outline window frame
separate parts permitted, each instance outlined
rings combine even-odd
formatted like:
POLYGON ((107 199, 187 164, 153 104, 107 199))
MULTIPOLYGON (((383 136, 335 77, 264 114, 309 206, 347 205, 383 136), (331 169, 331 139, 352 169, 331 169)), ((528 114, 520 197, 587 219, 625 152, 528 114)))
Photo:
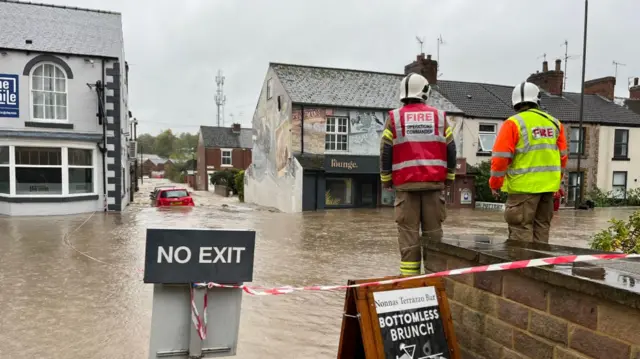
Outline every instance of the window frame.
POLYGON ((626 199, 628 187, 628 171, 613 171, 612 174, 612 193, 613 195, 615 193, 616 187, 620 187, 624 186, 623 192, 623 196, 622 197, 618 197, 614 195, 613 196, 613 198, 618 199, 626 199), (616 174, 624 174, 624 185, 616 185, 615 182, 615 178, 616 174))
POLYGON ((498 124, 496 123, 483 122, 479 122, 478 127, 478 144, 477 153, 482 154, 491 154, 492 152, 492 148, 486 149, 483 148, 483 145, 481 139, 481 135, 484 134, 489 135, 493 135, 494 137, 493 142, 495 145, 495 141, 497 137, 498 129, 498 124), (480 127, 484 125, 485 126, 493 126, 494 130, 491 132, 486 131, 482 131, 481 132, 480 127))
MULTIPOLYGON (((66 148, 67 154, 67 191, 70 196, 77 195, 87 195, 97 193, 96 185, 96 170, 95 166, 96 160, 96 151, 85 148, 81 148, 74 146, 70 146, 66 148), (74 168, 83 169, 91 168, 92 172, 92 192, 72 193, 70 192, 69 187, 71 183, 70 181, 69 170, 74 168), (86 150, 91 150, 91 166, 83 165, 73 165, 69 164, 69 149, 86 150)), ((121 188, 124 190, 124 187, 121 188)))
POLYGON ((624 160, 629 159, 629 133, 630 133, 629 129, 616 129, 614 130, 613 149, 613 158, 614 160, 619 159, 624 160), (616 142, 616 134, 618 133, 621 132, 626 133, 626 142, 616 142), (626 151, 626 155, 617 155, 616 152, 616 148, 619 146, 625 146, 626 151))
POLYGON ((11 172, 12 174, 11 165, 11 146, 9 145, 4 145, 4 144, 0 146, 0 150, 5 147, 8 151, 8 161, 9 162, 5 163, 0 162, 0 169, 7 168, 9 172, 8 183, 9 184, 8 193, 0 192, 0 195, 4 195, 7 196, 11 194, 11 192, 12 182, 14 182, 14 180, 12 181, 12 177, 11 172))
POLYGON ((7 198, 68 198, 90 196, 100 195, 97 188, 99 180, 97 177, 99 175, 98 168, 98 162, 99 160, 97 148, 90 144, 84 144, 76 143, 72 145, 64 145, 62 146, 58 143, 51 141, 43 141, 37 144, 27 143, 23 141, 11 141, 4 146, 9 146, 10 193, 0 193, 0 197, 7 198), (49 193, 35 194, 17 194, 17 187, 16 168, 20 167, 41 168, 61 168, 62 191, 58 194, 49 193), (93 179, 92 192, 88 193, 69 193, 68 152, 68 148, 77 149, 92 150, 92 163, 93 179), (61 165, 16 165, 15 157, 16 153, 16 148, 24 147, 37 148, 41 147, 46 148, 59 148, 61 151, 61 165))
POLYGON ((350 124, 350 120, 348 116, 327 116, 325 120, 325 152, 338 153, 344 153, 349 151, 349 140, 350 124), (341 125, 340 120, 344 120, 346 129, 345 131, 340 131, 339 129, 341 125), (333 127, 333 131, 329 131, 330 120, 335 120, 333 127), (338 143, 344 144, 344 149, 338 149, 338 143), (338 140, 338 136, 344 136, 344 142, 338 140), (330 136, 334 136, 334 141, 329 141, 330 136), (330 148, 332 143, 334 144, 333 148, 330 148))
POLYGON ((232 159, 233 149, 225 148, 226 149, 221 149, 221 167, 233 167, 233 161, 232 159), (228 157, 229 161, 228 165, 224 163, 225 157, 228 157), (227 152, 230 154, 227 156, 225 156, 225 152, 227 152))
MULTIPOLYGON (((67 123, 70 121, 69 100, 69 79, 65 70, 59 65, 53 62, 47 61, 42 61, 33 66, 29 73, 29 106, 30 120, 34 122, 53 123, 67 123), (34 98, 33 77, 36 70, 45 65, 51 65, 58 69, 63 74, 65 82, 65 92, 49 91, 55 94, 62 93, 66 94, 66 119, 58 119, 36 118, 34 108, 34 98)), ((55 69, 54 71, 54 88, 55 86, 55 69)), ((44 113, 46 117, 46 107, 44 113)), ((54 104, 54 108, 58 107, 54 104)), ((38 91, 45 91, 43 90, 35 90, 38 91)))
POLYGON ((580 134, 580 127, 576 126, 571 126, 570 129, 569 152, 569 156, 585 156, 585 139, 587 134, 586 127, 582 127, 582 131, 580 134), (578 145, 578 152, 571 152, 571 145, 575 143, 579 144, 578 145), (580 137, 579 141, 574 140, 573 131, 577 130, 580 137))

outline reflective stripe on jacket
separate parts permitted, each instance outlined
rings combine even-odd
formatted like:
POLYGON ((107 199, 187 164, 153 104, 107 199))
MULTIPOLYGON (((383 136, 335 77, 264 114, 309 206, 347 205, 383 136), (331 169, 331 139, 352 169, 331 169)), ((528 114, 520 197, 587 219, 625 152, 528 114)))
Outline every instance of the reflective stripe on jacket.
POLYGON ((444 182, 447 178, 447 155, 445 131, 445 113, 425 104, 412 104, 390 111, 390 117, 393 141, 392 162, 392 178, 394 186, 412 182, 444 182))
POLYGON ((562 169, 566 162, 566 141, 563 127, 559 121, 546 113, 535 109, 531 109, 510 117, 503 125, 493 148, 490 185, 494 190, 502 181, 501 190, 508 193, 539 193, 556 192, 560 188, 562 169))

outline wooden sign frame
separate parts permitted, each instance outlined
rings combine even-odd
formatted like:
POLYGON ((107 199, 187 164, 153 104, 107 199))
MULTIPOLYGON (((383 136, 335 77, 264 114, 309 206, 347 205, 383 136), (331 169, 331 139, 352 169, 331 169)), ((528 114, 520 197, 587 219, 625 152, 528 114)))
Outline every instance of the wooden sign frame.
MULTIPOLYGON (((443 326, 450 353, 452 359, 460 359, 460 353, 453 326, 453 322, 445 289, 444 280, 440 278, 419 278, 397 283, 382 285, 375 285, 364 287, 348 288, 346 292, 340 339, 337 359, 385 359, 384 346, 373 295, 374 292, 386 291, 424 287, 435 287, 443 326)), ((400 278, 399 276, 394 276, 374 279, 356 280, 349 280, 347 284, 351 285, 400 278)))

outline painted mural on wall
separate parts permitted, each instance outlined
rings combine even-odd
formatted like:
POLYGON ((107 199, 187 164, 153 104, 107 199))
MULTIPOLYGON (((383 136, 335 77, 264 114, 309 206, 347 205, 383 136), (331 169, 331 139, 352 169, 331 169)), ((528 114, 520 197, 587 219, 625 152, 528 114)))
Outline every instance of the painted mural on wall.
MULTIPOLYGON (((304 153, 323 154, 325 150, 326 116, 334 114, 330 109, 328 114, 326 109, 316 108, 304 108, 304 153)), ((300 151, 301 137, 301 126, 302 118, 300 109, 297 109, 292 112, 292 139, 295 151, 300 151)))
POLYGON ((276 130, 275 133, 276 148, 275 149, 275 160, 276 172, 279 178, 287 174, 287 164, 291 154, 289 150, 290 145, 291 141, 291 126, 290 121, 284 120, 276 130))
POLYGON ((377 111, 352 111, 349 113, 350 121, 350 132, 348 149, 350 154, 367 155, 378 155, 380 140, 384 126, 388 113, 377 111))

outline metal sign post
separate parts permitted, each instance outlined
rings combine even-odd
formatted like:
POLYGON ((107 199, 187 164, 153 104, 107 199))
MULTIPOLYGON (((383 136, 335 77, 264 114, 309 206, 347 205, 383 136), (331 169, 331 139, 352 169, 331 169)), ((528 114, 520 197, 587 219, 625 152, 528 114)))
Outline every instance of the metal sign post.
POLYGON ((154 283, 152 318, 149 359, 162 358, 188 359, 233 356, 236 352, 241 306, 242 290, 235 288, 219 288, 195 287, 192 283, 213 282, 224 284, 239 284, 252 281, 255 240, 255 231, 195 229, 147 229, 144 283, 154 283))

